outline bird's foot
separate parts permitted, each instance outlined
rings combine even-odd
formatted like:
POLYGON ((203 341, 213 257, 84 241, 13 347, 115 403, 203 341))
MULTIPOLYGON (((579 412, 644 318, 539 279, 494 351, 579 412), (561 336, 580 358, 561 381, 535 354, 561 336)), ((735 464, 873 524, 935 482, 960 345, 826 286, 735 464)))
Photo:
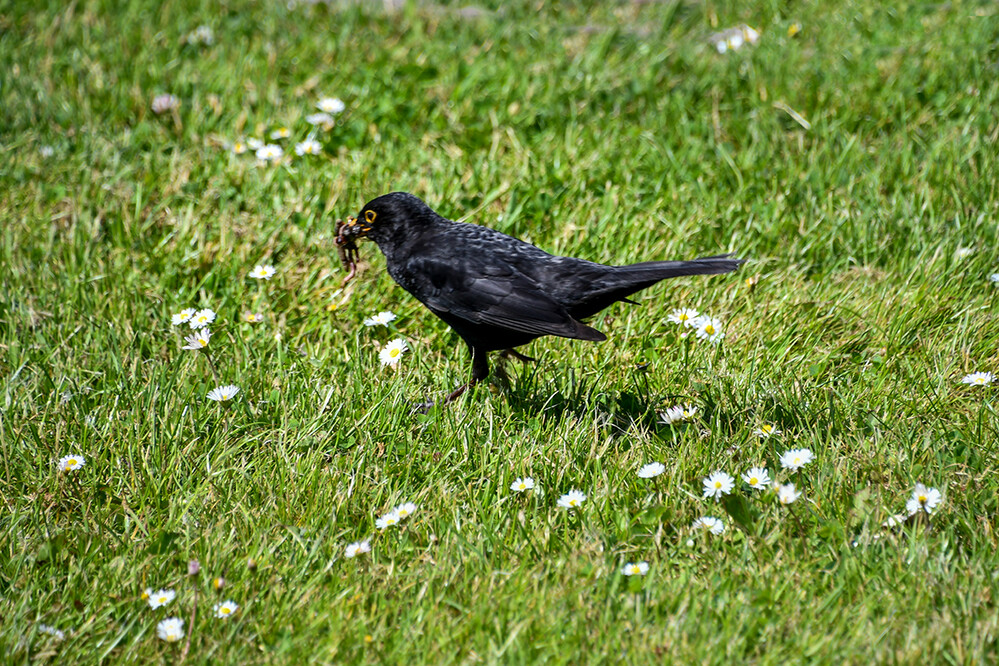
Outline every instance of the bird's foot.
POLYGON ((534 358, 521 353, 512 348, 508 348, 499 352, 499 355, 504 358, 514 358, 526 364, 536 362, 538 360, 534 358))

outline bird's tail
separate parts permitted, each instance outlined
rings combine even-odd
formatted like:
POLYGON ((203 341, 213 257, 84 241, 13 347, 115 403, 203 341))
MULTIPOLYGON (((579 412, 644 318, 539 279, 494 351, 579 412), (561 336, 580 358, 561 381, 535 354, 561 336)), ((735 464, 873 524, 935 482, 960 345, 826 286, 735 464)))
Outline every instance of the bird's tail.
POLYGON ((731 254, 722 254, 685 261, 654 261, 616 267, 615 273, 622 277, 636 279, 636 291, 651 285, 663 279, 683 276, 727 273, 736 270, 745 260, 734 259, 731 254))

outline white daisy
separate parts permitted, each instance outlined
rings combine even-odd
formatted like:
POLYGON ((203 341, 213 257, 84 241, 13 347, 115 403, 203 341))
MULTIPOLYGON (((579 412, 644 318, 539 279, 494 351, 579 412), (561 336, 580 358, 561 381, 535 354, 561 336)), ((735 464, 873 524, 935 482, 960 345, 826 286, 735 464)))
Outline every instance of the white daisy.
POLYGON ((392 526, 398 525, 401 520, 401 518, 394 510, 376 519, 376 525, 377 529, 382 530, 392 526))
POLYGON ((150 608, 155 609, 164 606, 174 600, 176 593, 171 589, 161 589, 149 595, 148 601, 150 608))
POLYGON ((197 330, 204 328, 214 322, 217 315, 213 310, 206 308, 194 313, 188 321, 190 328, 197 330))
POLYGON ((256 313, 249 311, 243 312, 242 319, 243 321, 249 323, 259 323, 264 321, 264 315, 261 313, 256 313))
POLYGON ((315 113, 307 116, 305 119, 308 124, 315 126, 322 126, 324 127, 332 125, 334 121, 333 117, 329 114, 325 113, 315 113))
POLYGON ((156 95, 152 100, 151 107, 152 111, 157 114, 162 114, 175 109, 179 107, 180 101, 177 97, 171 94, 156 95))
POLYGON ((666 316, 668 321, 679 325, 683 327, 690 328, 694 328, 694 323, 700 316, 698 310, 691 308, 677 308, 672 311, 670 315, 666 316))
POLYGON ((649 570, 649 563, 644 561, 633 563, 626 563, 620 572, 624 575, 629 576, 638 575, 643 576, 647 574, 649 570))
POLYGON ((264 279, 268 280, 276 273, 276 269, 271 265, 258 265, 249 273, 249 277, 256 279, 264 279))
POLYGON ((345 549, 345 557, 349 559, 365 553, 369 553, 371 550, 370 540, 363 540, 361 541, 348 544, 345 549))
POLYGON ((942 496, 939 490, 935 488, 929 488, 921 483, 917 483, 909 500, 906 505, 909 515, 912 515, 924 511, 928 514, 932 514, 936 508, 942 501, 942 496))
POLYGON ((557 503, 557 505, 568 510, 580 508, 582 504, 587 498, 583 492, 573 489, 568 493, 560 497, 557 503))
POLYGON ((660 422, 668 425, 691 420, 697 414, 698 408, 687 403, 686 405, 678 405, 667 409, 658 414, 660 422))
POLYGON ((722 329, 721 323, 718 319, 707 316, 699 317, 695 322, 696 329, 695 333, 698 338, 709 342, 713 344, 719 344, 725 335, 722 329))
POLYGON ((392 366, 396 366, 401 359, 402 354, 408 350, 405 340, 398 338, 387 343, 379 352, 379 357, 382 365, 392 366))
POLYGON ((309 155, 318 155, 322 153, 322 147, 320 143, 314 139, 309 138, 304 141, 296 144, 295 151, 298 156, 309 155))
POLYGON ((999 284, 999 273, 994 273, 989 276, 989 278, 990 282, 994 283, 999 284))
POLYGON ((702 482, 704 490, 703 493, 704 498, 712 497, 719 500, 722 496, 730 493, 734 487, 734 479, 727 473, 719 470, 704 478, 702 482))
POLYGON ((207 25, 201 25, 189 34, 187 40, 191 44, 202 44, 208 46, 212 45, 214 42, 214 34, 212 28, 207 25))
POLYGON ((231 152, 235 155, 241 155, 247 152, 248 148, 247 144, 242 141, 235 141, 230 147, 231 152))
POLYGON ((766 438, 781 435, 782 431, 771 424, 763 424, 752 432, 755 436, 766 438))
POLYGON ((218 402, 228 402, 240 391, 239 387, 232 385, 224 385, 211 390, 206 397, 210 400, 218 402))
POLYGON ((265 146, 265 144, 263 140, 256 138, 250 138, 245 141, 250 150, 256 151, 265 146))
POLYGON ((400 519, 404 519, 412 515, 417 510, 418 506, 412 502, 406 502, 399 505, 393 511, 398 515, 400 519))
POLYGON ((666 470, 663 464, 657 462, 653 462, 645 465, 640 468, 637 473, 638 477, 645 479, 653 478, 662 474, 666 470))
POLYGON ((695 520, 692 526, 693 528, 709 532, 714 535, 719 535, 725 532, 726 527, 723 521, 713 516, 705 516, 695 520))
POLYGON ((60 630, 45 624, 38 624, 37 626, 38 632, 44 634, 52 636, 59 640, 64 640, 65 636, 64 632, 60 630))
POLYGON ((176 642, 180 640, 184 637, 184 621, 180 618, 172 617, 161 621, 157 626, 157 636, 161 639, 167 642, 176 642))
POLYGON ((81 455, 69 455, 59 459, 57 466, 60 471, 66 472, 79 470, 86 462, 85 458, 81 455))
MULTIPOLYGON (((38 149, 39 154, 43 159, 47 159, 53 156, 55 152, 54 147, 47 145, 43 145, 38 149)), ((45 626, 44 624, 40 626, 45 626)))
POLYGON ((192 317, 196 314, 196 310, 193 308, 188 308, 172 315, 171 319, 174 326, 190 321, 192 317))
POLYGON ((281 127, 274 130, 270 133, 270 138, 273 140, 279 140, 287 138, 290 136, 290 132, 289 128, 285 127, 281 127))
POLYGON ((956 260, 962 260, 967 258, 971 256, 975 253, 975 248, 971 247, 961 247, 956 250, 954 256, 956 260))
POLYGON ((216 618, 225 619, 229 617, 237 611, 239 607, 236 603, 231 600, 227 600, 220 603, 215 604, 213 608, 214 614, 216 618))
POLYGON ((515 492, 524 492, 535 488, 535 481, 530 477, 521 477, 523 478, 518 478, 511 484, 510 489, 515 492))
POLYGON ((188 344, 182 348, 185 350, 200 350, 205 348, 208 346, 211 336, 210 330, 206 327, 185 338, 188 344))
POLYGON ((770 484, 771 480, 766 468, 757 467, 753 467, 742 476, 743 480, 752 488, 756 490, 763 490, 770 484))
POLYGON ((814 460, 814 455, 809 448, 803 448, 799 449, 793 449, 786 452, 780 457, 780 464, 784 469, 797 470, 814 460))
POLYGON ((797 500, 801 496, 801 492, 796 490, 793 483, 781 485, 779 484, 775 486, 778 492, 778 499, 780 503, 786 505, 791 504, 797 500))
POLYGON ((344 102, 338 98, 334 98, 327 97, 320 99, 317 103, 317 108, 324 113, 331 114, 338 114, 343 112, 347 108, 344 102))
POLYGON ((995 380, 995 375, 990 372, 974 372, 963 377, 961 381, 962 383, 974 386, 983 386, 991 384, 995 380))
POLYGON ((283 151, 280 146, 273 144, 268 144, 256 149, 255 155, 257 159, 261 161, 278 161, 283 155, 283 151))
POLYGON ((364 319, 363 324, 368 327, 372 327, 377 325, 386 326, 398 317, 390 311, 383 311, 371 317, 364 319))

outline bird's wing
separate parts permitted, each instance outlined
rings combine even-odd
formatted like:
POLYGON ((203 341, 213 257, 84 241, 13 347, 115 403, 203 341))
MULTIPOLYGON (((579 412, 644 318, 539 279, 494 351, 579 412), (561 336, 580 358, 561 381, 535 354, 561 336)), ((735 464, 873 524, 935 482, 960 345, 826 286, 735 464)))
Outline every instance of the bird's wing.
POLYGON ((433 311, 446 313, 479 325, 488 325, 539 336, 550 335, 588 340, 605 340, 603 334, 571 317, 565 308, 545 293, 537 283, 509 264, 460 261, 449 261, 433 256, 411 257, 407 272, 413 287, 410 291, 433 311))

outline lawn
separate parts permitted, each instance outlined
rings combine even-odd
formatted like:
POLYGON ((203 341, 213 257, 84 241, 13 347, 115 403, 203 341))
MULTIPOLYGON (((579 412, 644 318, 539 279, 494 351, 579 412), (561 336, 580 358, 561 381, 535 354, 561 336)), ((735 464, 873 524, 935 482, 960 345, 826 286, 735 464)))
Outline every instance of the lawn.
POLYGON ((999 446, 996 382, 964 383, 971 373, 999 373, 999 129, 999 7, 994 3, 534 2, 432 2, 0 1, 0 452, 0 661, 7 663, 947 663, 994 663, 999 657, 999 446), (612 264, 733 252, 747 261, 736 274, 668 280, 590 321, 609 338, 600 344, 545 337, 522 349, 538 363, 496 362, 491 380, 448 407, 413 414, 413 403, 442 397, 469 375, 469 357, 460 339, 390 279, 376 246, 362 243, 360 274, 346 286, 334 239, 334 222, 393 189, 411 191, 447 217, 488 225, 554 252, 612 264), (714 344, 669 318, 680 307, 717 317, 725 336, 714 344), (193 329, 173 318, 189 307, 215 313, 207 348, 183 350, 193 329), (759 32, 759 41, 718 52, 711 35, 745 24, 759 32), (706 497, 704 479, 718 470, 732 476, 731 492, 706 497), (751 467, 766 467, 773 487, 751 488, 742 478, 751 467), (408 346, 395 365, 382 364, 379 353, 396 338, 408 346), (690 404, 693 415, 667 424, 667 409, 690 404), (785 468, 794 449, 808 449, 812 461, 785 468), (240 390, 227 401, 207 397, 225 384, 240 390), (586 497, 567 510, 561 498, 575 489, 586 497), (397 318, 368 327, 365 320, 384 310, 397 318))

